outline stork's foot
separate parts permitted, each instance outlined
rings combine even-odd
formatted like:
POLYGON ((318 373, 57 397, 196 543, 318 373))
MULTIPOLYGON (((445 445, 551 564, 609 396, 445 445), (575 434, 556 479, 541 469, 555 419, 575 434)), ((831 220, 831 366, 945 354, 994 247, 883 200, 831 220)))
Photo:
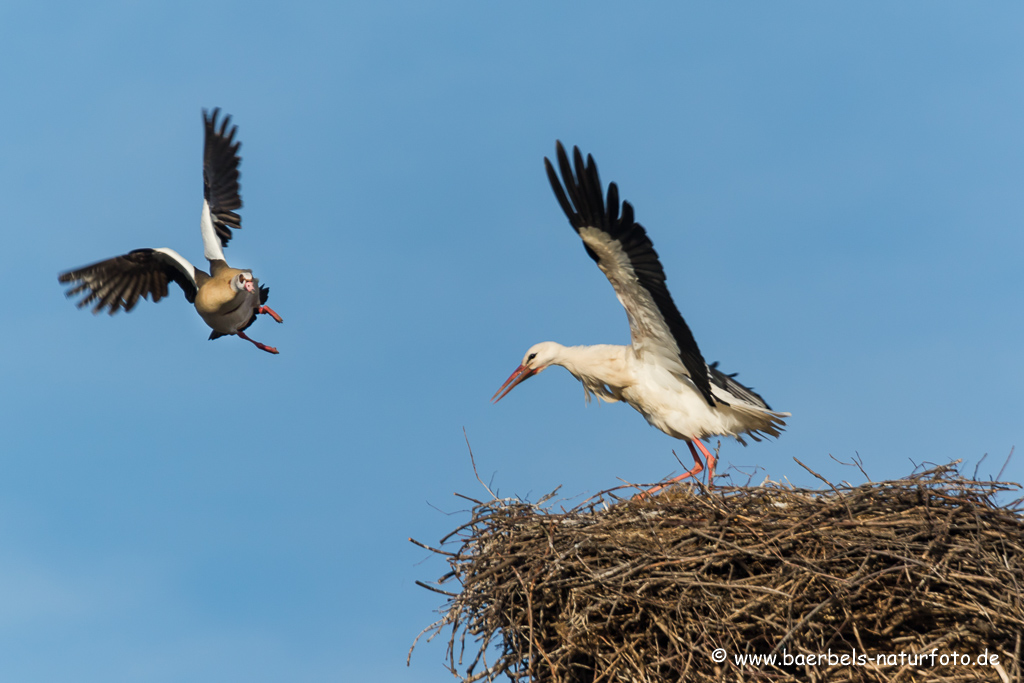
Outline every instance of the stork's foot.
POLYGON ((236 332, 237 336, 254 344, 258 348, 272 354, 279 354, 279 351, 274 347, 269 346, 256 341, 250 338, 242 331, 236 332))
POLYGON ((279 323, 283 323, 283 319, 272 309, 268 306, 263 305, 258 308, 257 311, 258 314, 267 314, 271 316, 275 321, 279 323))
MULTIPOLYGON (((704 470, 704 466, 694 447, 693 442, 687 442, 688 447, 695 463, 693 468, 687 472, 664 483, 637 494, 636 498, 641 500, 648 497, 672 484, 676 483, 690 477, 696 477, 704 470)), ((712 483, 716 459, 704 446, 699 440, 694 440, 707 459, 709 473, 708 476, 708 486, 712 483)))

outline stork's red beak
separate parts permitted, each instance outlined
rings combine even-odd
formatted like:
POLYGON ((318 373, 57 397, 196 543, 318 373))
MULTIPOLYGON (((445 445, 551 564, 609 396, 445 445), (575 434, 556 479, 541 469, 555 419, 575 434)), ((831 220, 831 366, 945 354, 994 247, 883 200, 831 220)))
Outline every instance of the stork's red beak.
POLYGON ((496 403, 510 393, 517 385, 536 374, 540 371, 540 368, 533 369, 520 365, 505 382, 492 398, 492 402, 496 403))

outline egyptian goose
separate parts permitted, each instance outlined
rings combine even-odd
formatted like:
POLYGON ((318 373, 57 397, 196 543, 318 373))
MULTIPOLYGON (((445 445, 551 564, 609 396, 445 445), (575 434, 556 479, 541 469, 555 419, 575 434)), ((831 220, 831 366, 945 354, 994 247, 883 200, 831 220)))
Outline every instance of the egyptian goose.
POLYGON ((201 217, 201 230, 204 246, 204 254, 210 265, 209 274, 195 267, 177 252, 168 248, 144 248, 60 274, 59 283, 73 283, 65 294, 69 297, 85 292, 84 297, 76 303, 79 308, 95 303, 93 314, 107 309, 111 316, 121 309, 131 311, 140 298, 150 298, 155 302, 168 295, 168 281, 174 281, 180 288, 212 331, 209 340, 233 334, 272 354, 277 354, 278 350, 249 338, 244 331, 255 322, 258 314, 267 314, 280 324, 283 318, 265 304, 270 290, 253 277, 251 270, 231 268, 226 262, 223 250, 232 237, 232 229, 241 229, 241 218, 235 211, 243 206, 239 193, 239 142, 233 141, 238 127, 230 124, 231 116, 225 116, 218 127, 219 107, 210 112, 202 110, 205 131, 203 172, 204 196, 201 217))

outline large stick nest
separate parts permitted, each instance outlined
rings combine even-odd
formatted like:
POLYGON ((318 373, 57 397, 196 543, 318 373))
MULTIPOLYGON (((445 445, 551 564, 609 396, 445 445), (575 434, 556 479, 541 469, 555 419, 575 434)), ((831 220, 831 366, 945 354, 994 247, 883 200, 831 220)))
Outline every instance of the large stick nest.
POLYGON ((607 497, 564 511, 513 499, 475 501, 471 519, 449 535, 436 550, 451 567, 436 587, 419 584, 449 596, 440 620, 426 630, 433 635, 450 630, 446 665, 463 681, 496 680, 559 682, 940 681, 1021 681, 1022 633, 1024 629, 1024 517, 1021 500, 999 506, 995 496, 1015 485, 966 480, 950 464, 900 480, 808 490, 768 483, 759 487, 676 487, 652 498, 609 503, 607 497), (737 663, 736 655, 776 655, 776 663, 737 663), (728 654, 724 662, 712 660, 719 648, 728 654), (987 651, 987 665, 976 662, 987 651), (443 590, 458 583, 457 593, 443 590))

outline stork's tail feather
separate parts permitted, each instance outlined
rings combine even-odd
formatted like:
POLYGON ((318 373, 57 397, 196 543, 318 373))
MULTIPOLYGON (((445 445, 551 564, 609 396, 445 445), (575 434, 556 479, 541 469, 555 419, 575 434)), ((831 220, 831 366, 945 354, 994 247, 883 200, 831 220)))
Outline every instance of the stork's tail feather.
POLYGON ((784 418, 790 417, 792 413, 765 410, 755 406, 750 406, 739 403, 735 403, 729 407, 736 414, 736 418, 744 427, 732 435, 743 445, 747 445, 742 436, 748 436, 758 443, 765 437, 778 438, 785 429, 786 425, 784 418))

